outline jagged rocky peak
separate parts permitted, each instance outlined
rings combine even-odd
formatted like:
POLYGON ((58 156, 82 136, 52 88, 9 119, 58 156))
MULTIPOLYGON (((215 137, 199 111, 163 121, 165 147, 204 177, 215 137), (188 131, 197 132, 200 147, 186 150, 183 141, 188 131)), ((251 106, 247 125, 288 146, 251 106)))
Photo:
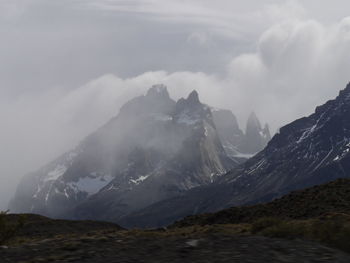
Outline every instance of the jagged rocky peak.
POLYGON ((236 117, 230 110, 222 109, 212 108, 212 114, 214 123, 221 141, 226 152, 230 157, 234 157, 239 155, 240 150, 238 147, 240 143, 244 140, 244 134, 239 127, 236 117))
POLYGON ((247 121, 247 125, 245 133, 240 129, 238 122, 235 115, 231 111, 226 109, 211 108, 212 113, 214 122, 217 130, 226 152, 230 157, 248 158, 252 156, 263 149, 267 144, 271 138, 269 129, 268 124, 265 124, 264 128, 262 128, 261 124, 255 113, 252 113, 249 117, 247 121))
POLYGON ((249 117, 247 121, 246 129, 245 134, 245 138, 239 148, 244 153, 256 153, 262 150, 267 144, 270 141, 271 137, 268 125, 266 124, 263 129, 261 123, 255 113, 256 112, 252 112, 249 117))
POLYGON ((230 130, 230 133, 243 135, 243 133, 239 127, 239 125, 236 116, 230 111, 232 110, 212 108, 212 113, 216 127, 230 130))
POLYGON ((261 129, 261 124, 258 118, 255 113, 256 112, 252 112, 249 116, 247 121, 246 132, 247 133, 254 131, 260 131, 261 129))
POLYGON ((184 98, 179 99, 177 102, 177 109, 190 108, 192 108, 197 107, 201 105, 201 103, 199 99, 199 95, 198 95, 197 91, 193 90, 188 96, 186 99, 184 98))
POLYGON ((187 99, 188 102, 191 103, 196 104, 200 103, 198 92, 195 90, 193 90, 189 95, 187 99))
POLYGON ((153 85, 147 92, 146 96, 153 97, 157 97, 170 98, 167 88, 168 87, 163 84, 155 84, 157 85, 153 85))
POLYGON ((135 98, 127 102, 120 110, 121 116, 128 115, 126 116, 133 115, 139 115, 152 114, 156 113, 169 115, 174 109, 175 101, 170 98, 168 91, 166 86, 162 84, 158 84, 152 86, 147 92, 146 94, 135 98))
POLYGON ((174 120, 181 123, 188 124, 197 124, 204 120, 208 121, 213 125, 212 115, 210 108, 206 105, 201 103, 197 91, 193 90, 186 99, 182 98, 177 101, 174 113, 174 120))

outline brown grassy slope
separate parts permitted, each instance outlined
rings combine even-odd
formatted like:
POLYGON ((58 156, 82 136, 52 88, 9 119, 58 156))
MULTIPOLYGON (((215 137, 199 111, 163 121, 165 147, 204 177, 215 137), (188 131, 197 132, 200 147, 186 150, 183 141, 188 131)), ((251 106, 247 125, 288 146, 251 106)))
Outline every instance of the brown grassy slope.
POLYGON ((306 219, 318 217, 328 213, 341 213, 350 214, 350 179, 339 179, 335 181, 303 190, 293 192, 281 198, 265 204, 260 204, 252 206, 240 207, 235 207, 215 213, 189 216, 182 220, 175 223, 170 227, 181 227, 195 225, 228 224, 249 223, 265 217, 273 217, 283 219, 306 219))

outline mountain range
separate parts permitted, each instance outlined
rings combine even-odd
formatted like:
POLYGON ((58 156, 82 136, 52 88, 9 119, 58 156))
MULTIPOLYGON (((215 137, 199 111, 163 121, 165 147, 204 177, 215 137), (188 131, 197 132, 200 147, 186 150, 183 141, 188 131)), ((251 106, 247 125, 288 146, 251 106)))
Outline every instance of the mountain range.
POLYGON ((185 99, 181 99, 176 102, 171 99, 165 86, 161 85, 153 86, 146 95, 135 98, 124 105, 117 116, 104 126, 88 137, 76 148, 34 173, 24 177, 10 206, 13 211, 27 211, 57 217, 80 219, 96 219, 116 222, 125 227, 142 227, 149 228, 165 226, 188 215, 213 212, 232 207, 267 202, 280 197, 292 191, 350 176, 350 83, 337 97, 316 108, 313 114, 294 121, 281 128, 271 139, 268 126, 263 127, 254 113, 248 118, 245 134, 240 129, 236 119, 232 112, 213 108, 200 102, 198 93, 194 91, 185 99))
POLYGON ((118 222, 132 213, 164 200, 182 195, 191 189, 213 184, 223 175, 245 161, 265 146, 270 139, 270 134, 267 124, 263 129, 255 113, 249 117, 245 133, 240 130, 236 117, 231 111, 213 108, 200 102, 198 93, 194 90, 187 98, 173 101, 164 85, 155 85, 144 95, 134 98, 121 107, 119 114, 102 127, 83 140, 76 148, 64 154, 52 162, 23 178, 10 205, 10 211, 36 213, 56 218, 97 219, 118 222))
POLYGON ((301 118, 281 128, 268 144, 265 149, 219 178, 212 184, 195 188, 181 195, 152 205, 134 213, 125 218, 121 223, 128 226, 136 226, 150 227, 166 225, 186 216, 201 213, 213 212, 234 206, 249 205, 269 201, 282 196, 292 191, 328 182, 340 178, 350 178, 350 83, 346 88, 340 92, 337 97, 316 108, 315 112, 309 116, 301 118))

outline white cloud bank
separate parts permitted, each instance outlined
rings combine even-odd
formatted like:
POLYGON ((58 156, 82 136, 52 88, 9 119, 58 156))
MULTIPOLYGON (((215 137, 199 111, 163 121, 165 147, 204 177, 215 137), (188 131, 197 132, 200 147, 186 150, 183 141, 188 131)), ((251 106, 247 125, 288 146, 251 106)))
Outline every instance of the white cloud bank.
MULTIPOLYGON (((118 109, 127 99, 145 92, 152 84, 163 83, 167 85, 172 96, 176 99, 186 95, 194 89, 198 91, 202 100, 210 105, 231 109, 243 121, 251 111, 256 111, 263 120, 269 122, 275 129, 288 122, 312 112, 316 106, 335 96, 350 80, 350 17, 330 26, 325 26, 313 20, 293 20, 285 21, 270 28, 261 35, 255 52, 244 54, 234 58, 228 66, 225 76, 214 75, 198 72, 182 72, 168 73, 164 71, 148 72, 132 78, 123 79, 111 74, 103 76, 86 84, 78 89, 60 95, 59 100, 53 95, 54 103, 49 103, 48 116, 59 116, 66 126, 74 123, 74 129, 81 128, 82 131, 91 131, 117 113, 118 109)), ((47 97, 41 99, 47 103, 47 97)))

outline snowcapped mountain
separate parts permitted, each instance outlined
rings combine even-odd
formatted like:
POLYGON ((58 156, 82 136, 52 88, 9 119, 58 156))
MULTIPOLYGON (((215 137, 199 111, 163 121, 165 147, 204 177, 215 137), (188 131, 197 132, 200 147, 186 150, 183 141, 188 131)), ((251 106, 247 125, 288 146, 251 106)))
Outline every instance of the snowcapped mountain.
MULTIPOLYGON (((180 196, 160 202, 132 214, 122 222, 126 225, 151 226, 164 225, 187 215, 198 213, 211 212, 234 206, 247 205, 271 200, 295 190, 328 182, 343 177, 350 177, 350 84, 340 92, 338 97, 318 107, 312 115, 297 120, 281 128, 279 132, 274 136, 265 149, 244 163, 235 168, 230 172, 222 176, 213 184, 195 188, 180 196)), ((248 126, 257 126, 253 118, 248 122, 248 126)))
POLYGON ((226 146, 237 147, 242 139, 235 138, 236 133, 244 137, 233 114, 223 110, 213 112, 212 108, 201 103, 197 92, 193 91, 186 99, 182 98, 176 102, 170 98, 167 89, 164 85, 155 85, 143 96, 136 97, 125 104, 120 110, 119 114, 105 125, 86 138, 74 149, 35 172, 23 178, 10 205, 11 211, 31 212, 56 217, 105 219, 115 221, 131 212, 165 199, 173 197, 196 187, 213 183, 222 175, 246 159, 242 158, 229 153, 226 146), (219 115, 224 112, 227 116, 219 115))

